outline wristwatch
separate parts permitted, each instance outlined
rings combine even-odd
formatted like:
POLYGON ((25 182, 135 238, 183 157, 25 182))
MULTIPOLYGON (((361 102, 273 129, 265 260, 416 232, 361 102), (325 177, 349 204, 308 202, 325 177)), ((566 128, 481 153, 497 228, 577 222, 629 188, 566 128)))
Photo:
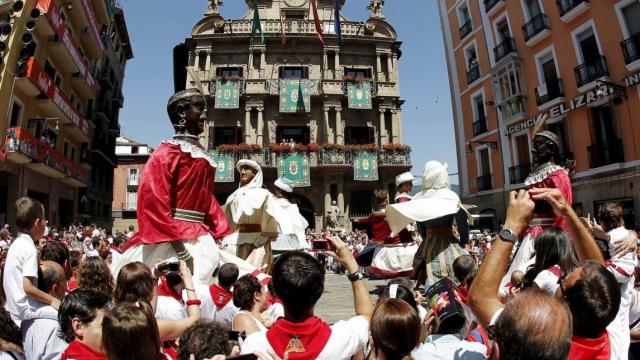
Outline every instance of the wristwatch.
POLYGON ((351 282, 355 282, 356 281, 361 280, 365 277, 364 276, 361 271, 358 270, 352 274, 348 274, 347 277, 351 282))
POLYGON ((513 232, 513 231, 503 226, 501 226, 500 230, 498 233, 498 235, 502 240, 510 242, 515 244, 518 240, 518 238, 513 232))

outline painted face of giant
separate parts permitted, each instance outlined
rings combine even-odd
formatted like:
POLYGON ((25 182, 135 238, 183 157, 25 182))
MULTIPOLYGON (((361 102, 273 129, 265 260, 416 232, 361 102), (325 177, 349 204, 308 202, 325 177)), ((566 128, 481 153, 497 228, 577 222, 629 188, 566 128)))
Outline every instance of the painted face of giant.
POLYGON ((243 186, 248 184, 252 181, 256 174, 256 170, 252 167, 247 165, 242 165, 240 169, 240 185, 243 186))
POLYGON ((533 142, 533 150, 532 148, 533 161, 536 166, 541 165, 547 162, 554 160, 555 146, 553 143, 544 137, 540 136, 535 136, 533 142))
POLYGON ((191 99, 190 105, 185 109, 184 113, 184 117, 186 120, 185 131, 190 134, 195 135, 199 135, 203 133, 206 119, 207 115, 206 103, 202 96, 195 95, 191 99))

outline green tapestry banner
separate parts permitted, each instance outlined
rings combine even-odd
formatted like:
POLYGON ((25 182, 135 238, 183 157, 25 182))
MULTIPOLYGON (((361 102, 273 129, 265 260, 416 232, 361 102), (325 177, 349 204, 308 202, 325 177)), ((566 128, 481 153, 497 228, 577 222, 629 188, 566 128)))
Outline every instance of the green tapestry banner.
POLYGON ((367 152, 359 152, 356 156, 354 164, 354 181, 378 181, 378 168, 377 157, 375 153, 367 152))
POLYGON ((230 81, 220 80, 216 80, 216 87, 215 108, 222 109, 235 109, 239 108, 239 81, 229 80, 230 81))
POLYGON ((305 154, 294 153, 289 155, 284 154, 278 157, 278 174, 292 181, 294 187, 306 187, 310 186, 310 173, 309 156, 305 154))
POLYGON ((310 93, 308 87, 308 80, 303 79, 299 80, 280 80, 280 112, 285 113, 310 112, 310 93))
POLYGON ((352 109, 372 109, 371 90, 371 84, 366 81, 362 81, 358 83, 352 82, 347 83, 348 107, 352 109))
POLYGON ((213 152, 209 154, 214 160, 216 164, 215 182, 220 183, 233 183, 235 180, 235 162, 233 154, 225 153, 217 153, 213 152))

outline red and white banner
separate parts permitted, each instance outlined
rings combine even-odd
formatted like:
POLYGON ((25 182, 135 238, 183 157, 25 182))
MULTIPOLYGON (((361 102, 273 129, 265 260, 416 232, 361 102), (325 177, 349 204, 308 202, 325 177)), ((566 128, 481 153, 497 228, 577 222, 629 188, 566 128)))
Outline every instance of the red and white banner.
POLYGON ((76 110, 70 103, 64 94, 55 84, 39 63, 32 57, 27 60, 27 67, 25 77, 29 78, 32 83, 65 114, 85 135, 89 135, 88 123, 76 110))
POLYGON ((101 35, 99 32, 95 16, 92 9, 87 0, 80 0, 81 4, 88 22, 94 40, 98 45, 100 52, 103 52, 105 49, 104 45, 102 41, 101 35))
POLYGON ((53 0, 39 0, 37 6, 46 16, 58 38, 65 46, 79 70, 80 75, 85 81, 94 95, 96 92, 96 81, 92 76, 86 63, 81 55, 77 45, 74 40, 61 15, 53 0))

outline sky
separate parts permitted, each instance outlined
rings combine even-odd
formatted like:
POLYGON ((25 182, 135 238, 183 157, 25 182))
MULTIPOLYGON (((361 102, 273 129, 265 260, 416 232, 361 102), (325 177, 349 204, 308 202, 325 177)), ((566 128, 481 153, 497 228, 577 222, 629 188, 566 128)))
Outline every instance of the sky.
MULTIPOLYGON (((437 160, 447 163, 451 174, 457 173, 457 165, 450 93, 444 48, 436 0, 387 0, 384 9, 385 18, 397 31, 399 41, 403 42, 399 69, 401 98, 406 101, 403 107, 403 120, 404 142, 412 147, 412 172, 416 175, 421 175, 426 161, 437 160)), ((122 135, 155 147, 163 140, 171 137, 173 131, 166 113, 166 102, 173 91, 172 48, 190 36, 193 27, 207 9, 208 0, 182 0, 178 1, 160 0, 151 1, 133 0, 121 0, 135 57, 127 63, 123 92, 125 101, 120 117, 122 135)), ((346 0, 342 13, 351 21, 365 21, 368 17, 368 0, 346 0)), ((239 18, 248 10, 245 0, 225 0, 221 10, 222 16, 229 19, 239 18)), ((451 183, 458 183, 458 175, 451 177, 451 183)))

